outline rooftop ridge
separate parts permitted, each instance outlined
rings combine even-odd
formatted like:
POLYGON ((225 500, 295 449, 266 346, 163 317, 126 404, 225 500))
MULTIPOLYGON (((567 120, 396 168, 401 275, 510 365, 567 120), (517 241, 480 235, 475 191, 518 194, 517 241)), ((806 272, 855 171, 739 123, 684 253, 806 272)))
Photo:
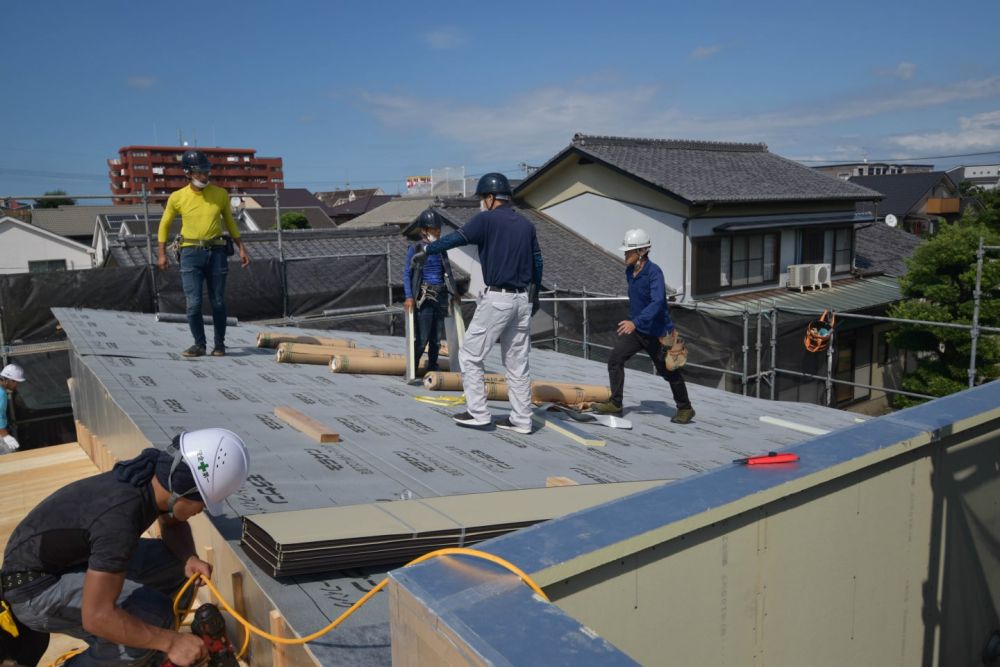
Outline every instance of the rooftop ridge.
POLYGON ((577 132, 570 143, 576 146, 587 146, 588 142, 607 145, 608 144, 627 146, 654 146, 679 150, 695 150, 729 152, 769 152, 766 144, 762 143, 722 142, 717 141, 643 138, 596 135, 587 135, 577 132))

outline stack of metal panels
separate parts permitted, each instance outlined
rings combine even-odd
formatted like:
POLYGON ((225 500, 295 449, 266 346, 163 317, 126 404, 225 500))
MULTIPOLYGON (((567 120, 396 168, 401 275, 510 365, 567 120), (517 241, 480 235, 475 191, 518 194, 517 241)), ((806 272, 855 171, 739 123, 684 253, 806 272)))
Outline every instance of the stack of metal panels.
POLYGON ((476 494, 245 516, 241 546, 252 560, 275 577, 405 562, 433 550, 449 547, 463 547, 556 517, 593 506, 647 489, 662 482, 640 482, 562 487, 476 494))

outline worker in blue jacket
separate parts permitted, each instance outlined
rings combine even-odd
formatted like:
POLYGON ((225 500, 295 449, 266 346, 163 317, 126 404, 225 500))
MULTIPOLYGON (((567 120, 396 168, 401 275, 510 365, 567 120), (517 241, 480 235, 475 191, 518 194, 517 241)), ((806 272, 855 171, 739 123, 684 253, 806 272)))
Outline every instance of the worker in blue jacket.
POLYGON ((415 312, 414 368, 419 368, 420 360, 425 348, 427 349, 427 371, 439 370, 438 361, 442 329, 448 312, 449 299, 458 299, 458 294, 451 266, 446 253, 428 255, 418 252, 418 247, 432 243, 440 238, 441 220, 438 213, 432 208, 428 208, 417 217, 413 224, 419 231, 422 243, 409 246, 403 270, 404 308, 407 312, 415 312))
POLYGON ((671 421, 680 424, 690 423, 695 414, 689 399, 685 382, 679 369, 668 370, 664 359, 666 350, 660 339, 675 332, 667 305, 663 272, 649 257, 651 242, 648 233, 641 229, 631 229, 626 232, 621 251, 625 253, 626 275, 628 286, 630 319, 619 322, 617 330, 618 338, 608 360, 608 369, 611 388, 610 401, 595 404, 592 410, 605 414, 621 415, 623 411, 623 396, 626 362, 638 352, 645 350, 652 360, 657 374, 665 378, 670 385, 677 411, 671 421))

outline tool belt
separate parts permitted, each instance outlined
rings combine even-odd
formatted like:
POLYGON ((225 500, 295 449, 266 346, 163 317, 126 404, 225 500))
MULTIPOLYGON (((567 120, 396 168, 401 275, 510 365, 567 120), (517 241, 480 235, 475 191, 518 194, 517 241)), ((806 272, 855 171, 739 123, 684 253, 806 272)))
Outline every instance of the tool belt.
POLYGON ((415 300, 416 307, 419 309, 424 302, 429 299, 440 303, 439 297, 442 292, 447 290, 445 284, 433 285, 426 283, 421 283, 418 297, 415 300))
POLYGON ((0 592, 6 599, 6 594, 18 588, 43 578, 52 576, 42 572, 37 572, 28 571, 22 572, 0 573, 0 592))
POLYGON ((662 347, 664 354, 664 365, 668 371, 673 371, 683 367, 686 363, 688 356, 688 350, 685 343, 676 330, 658 339, 662 347))

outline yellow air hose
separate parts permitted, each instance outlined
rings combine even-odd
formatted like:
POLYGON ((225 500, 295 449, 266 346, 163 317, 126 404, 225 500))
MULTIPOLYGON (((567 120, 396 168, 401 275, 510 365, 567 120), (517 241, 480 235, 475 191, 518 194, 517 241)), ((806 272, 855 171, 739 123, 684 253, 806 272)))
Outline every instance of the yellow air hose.
MULTIPOLYGON (((222 596, 220 592, 210 580, 199 574, 191 576, 175 595, 173 608, 179 625, 184 617, 191 612, 191 608, 183 611, 179 610, 178 605, 184 593, 200 577, 223 609, 245 628, 244 638, 238 657, 242 657, 248 648, 250 635, 254 634, 271 642, 288 645, 301 645, 314 640, 330 632, 348 618, 377 593, 383 589, 388 581, 388 577, 378 584, 338 617, 321 629, 303 637, 292 638, 277 636, 255 626, 235 610, 222 596)), ((474 549, 457 547, 436 550, 423 555, 407 563, 404 567, 409 567, 433 558, 452 555, 465 555, 489 561, 501 566, 516 575, 546 602, 550 600, 540 587, 522 570, 505 559, 489 553, 474 549)), ((48 667, 56 667, 69 658, 86 649, 79 649, 60 657, 48 667)))

